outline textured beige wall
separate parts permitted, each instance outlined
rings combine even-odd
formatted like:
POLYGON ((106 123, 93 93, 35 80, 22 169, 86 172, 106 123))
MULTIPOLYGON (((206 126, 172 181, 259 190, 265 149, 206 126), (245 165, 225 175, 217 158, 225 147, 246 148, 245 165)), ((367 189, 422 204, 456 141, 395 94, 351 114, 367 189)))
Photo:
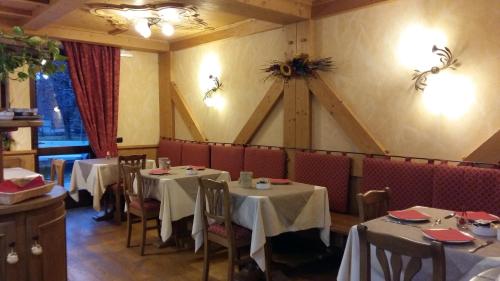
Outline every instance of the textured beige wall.
MULTIPOLYGON (((20 82, 13 80, 8 81, 8 87, 10 104, 11 108, 30 108, 30 83, 28 80, 20 82)), ((31 150, 31 128, 20 128, 16 131, 12 132, 14 143, 11 147, 11 150, 31 150)))
POLYGON ((118 136, 123 137, 123 142, 120 146, 157 144, 159 139, 159 105, 158 64, 158 54, 152 53, 133 51, 128 51, 134 56, 121 58, 120 96, 119 101, 118 132, 118 136))
MULTIPOLYGON (((178 86, 188 105, 191 109, 195 118, 210 141, 232 142, 252 113, 273 81, 264 81, 266 75, 261 69, 273 59, 283 59, 285 55, 283 50, 287 47, 283 28, 271 31, 243 37, 226 39, 179 51, 174 52, 172 56, 172 79, 178 86), (220 76, 223 86, 221 93, 225 101, 225 105, 222 109, 208 108, 203 102, 203 91, 200 85, 200 79, 206 79, 211 72, 220 72, 220 76)), ((263 126, 263 130, 254 138, 254 143, 282 145, 282 122, 278 121, 282 113, 273 113, 263 126)), ((178 115, 176 115, 176 137, 181 138, 192 139, 178 115)))
MULTIPOLYGON (((500 0, 393 0, 318 20, 315 29, 316 54, 320 57, 332 56, 338 68, 334 71, 323 75, 325 79, 372 133, 392 154, 449 159, 460 159, 472 151, 500 128, 500 99, 498 95, 500 62, 499 58, 500 40, 500 0), (463 116, 453 119, 440 115, 432 115, 423 105, 422 95, 411 89, 412 68, 402 65, 397 54, 400 37, 407 26, 415 24, 441 30, 446 36, 448 45, 463 64, 455 73, 469 77, 475 86, 475 103, 463 116)), ((260 68, 273 59, 282 59, 286 47, 282 29, 240 38, 233 38, 210 43, 173 53, 172 77, 187 100, 203 130, 211 141, 232 141, 270 85, 262 82, 263 75, 260 68), (201 92, 198 86, 198 74, 204 55, 215 52, 221 59, 222 77, 227 105, 223 111, 205 108, 201 100, 201 92)), ((354 151, 358 150, 324 108, 313 98, 312 108, 313 132, 313 147, 327 149, 354 151)), ((277 112, 273 113, 253 141, 261 144, 280 145, 282 141, 282 105, 278 105, 277 112)), ((190 138, 188 131, 183 130, 176 117, 176 135, 181 138, 190 138)))

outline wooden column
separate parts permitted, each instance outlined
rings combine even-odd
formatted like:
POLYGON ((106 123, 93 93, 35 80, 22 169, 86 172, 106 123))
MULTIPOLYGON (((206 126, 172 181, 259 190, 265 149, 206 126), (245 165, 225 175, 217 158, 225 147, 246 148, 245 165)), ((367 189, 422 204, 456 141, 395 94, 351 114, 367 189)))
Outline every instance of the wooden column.
POLYGON ((160 118, 159 122, 160 130, 160 137, 172 138, 175 137, 175 126, 174 109, 172 100, 172 96, 170 84, 171 80, 170 73, 170 62, 171 52, 163 52, 159 54, 158 62, 159 64, 159 112, 160 118))

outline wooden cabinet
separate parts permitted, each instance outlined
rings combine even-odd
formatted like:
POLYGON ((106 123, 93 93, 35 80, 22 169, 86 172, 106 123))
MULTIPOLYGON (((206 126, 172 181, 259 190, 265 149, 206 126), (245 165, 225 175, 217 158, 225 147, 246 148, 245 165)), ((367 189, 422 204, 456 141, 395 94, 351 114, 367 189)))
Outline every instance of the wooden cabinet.
POLYGON ((57 185, 50 194, 11 206, 0 206, 0 281, 67 281, 66 243, 66 226, 65 219, 66 213, 64 204, 65 190, 57 185), (15 251, 19 260, 13 263, 12 259, 8 263, 8 254, 15 251))

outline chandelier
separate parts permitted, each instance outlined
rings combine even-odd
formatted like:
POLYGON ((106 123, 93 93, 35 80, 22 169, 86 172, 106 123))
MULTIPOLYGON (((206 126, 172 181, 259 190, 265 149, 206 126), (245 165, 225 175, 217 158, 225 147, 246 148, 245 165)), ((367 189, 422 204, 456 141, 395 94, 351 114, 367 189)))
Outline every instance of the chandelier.
POLYGON ((196 7, 179 3, 168 3, 137 5, 119 4, 119 5, 104 3, 91 3, 87 4, 90 13, 105 19, 115 28, 107 33, 114 35, 127 31, 132 25, 138 33, 145 38, 149 38, 154 28, 159 29, 164 35, 169 37, 173 35, 176 29, 212 29, 200 16, 196 7))

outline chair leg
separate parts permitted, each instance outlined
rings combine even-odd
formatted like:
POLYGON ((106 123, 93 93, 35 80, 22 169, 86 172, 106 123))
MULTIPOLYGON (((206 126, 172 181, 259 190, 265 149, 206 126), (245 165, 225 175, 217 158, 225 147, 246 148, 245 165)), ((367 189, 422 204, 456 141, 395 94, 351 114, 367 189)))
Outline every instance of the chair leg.
POLYGON ((228 250, 228 281, 232 281, 233 279, 234 271, 235 255, 234 251, 235 253, 234 247, 229 247, 228 250))
POLYGON ((144 255, 144 251, 146 239, 147 225, 147 220, 143 217, 141 221, 142 227, 141 243, 140 247, 141 255, 142 257, 144 255))
POLYGON ((130 246, 131 236, 132 226, 131 215, 128 211, 127 214, 127 240, 126 245, 128 249, 130 246))
POLYGON ((272 254, 272 250, 270 241, 268 239, 265 244, 265 262, 266 268, 265 273, 266 281, 270 281, 272 280, 271 276, 271 272, 272 254))
POLYGON ((209 271, 209 241, 206 239, 205 238, 204 245, 204 259, 203 268, 202 281, 208 281, 209 271))
POLYGON ((121 197, 120 192, 116 192, 114 195, 115 199, 114 208, 114 219, 116 224, 120 225, 121 223, 121 211, 122 213, 121 204, 121 197))
POLYGON ((158 218, 156 218, 157 229, 158 235, 158 236, 160 239, 161 241, 161 220, 158 218))

